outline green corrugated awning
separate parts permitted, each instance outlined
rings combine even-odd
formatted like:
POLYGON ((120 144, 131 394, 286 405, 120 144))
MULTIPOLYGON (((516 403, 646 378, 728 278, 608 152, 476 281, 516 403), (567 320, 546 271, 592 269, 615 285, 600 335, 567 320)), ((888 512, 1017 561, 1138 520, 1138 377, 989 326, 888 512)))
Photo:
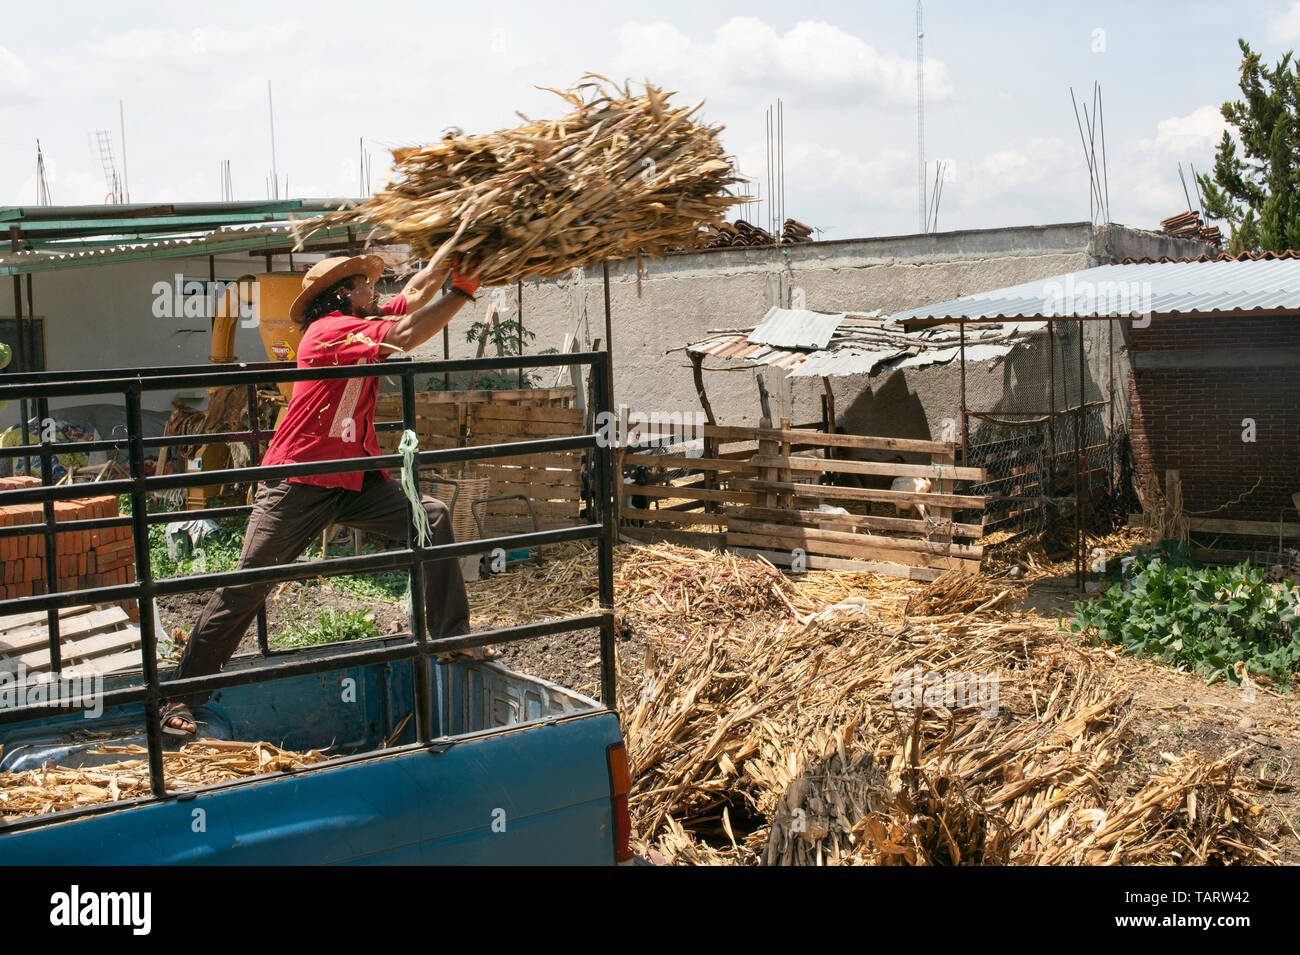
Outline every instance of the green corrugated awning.
MULTIPOLYGON (((290 223, 281 222, 244 229, 223 229, 198 235, 137 240, 98 246, 51 247, 20 253, 0 253, 0 275, 9 276, 145 261, 283 248, 293 240, 290 223)), ((304 252, 327 242, 350 238, 348 226, 317 230, 305 241, 304 252)), ((369 231, 352 229, 350 236, 360 243, 368 237, 369 231)))

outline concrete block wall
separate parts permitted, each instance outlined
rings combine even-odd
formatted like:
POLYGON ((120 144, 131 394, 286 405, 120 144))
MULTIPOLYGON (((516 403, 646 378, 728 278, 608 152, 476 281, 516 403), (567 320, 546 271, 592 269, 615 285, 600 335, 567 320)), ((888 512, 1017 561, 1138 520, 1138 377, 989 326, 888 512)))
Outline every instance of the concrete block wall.
MULTIPOLYGON (((1078 223, 807 243, 772 249, 729 248, 669 256, 658 261, 610 263, 616 401, 638 410, 696 412, 700 407, 684 345, 704 338, 711 329, 753 327, 772 305, 788 305, 799 289, 808 308, 823 311, 896 311, 1130 258, 1195 255, 1205 251, 1205 244, 1114 226, 1098 228, 1078 223)), ((960 403, 956 364, 831 380, 841 426, 851 431, 937 439, 945 417, 957 417, 960 403)), ((582 275, 523 283, 523 324, 537 336, 526 352, 563 348, 566 332, 576 329, 582 344, 604 337, 604 289, 599 268, 582 275)), ((776 415, 802 421, 819 420, 823 388, 820 379, 787 379, 779 369, 753 369, 709 359, 705 371, 705 386, 718 419, 729 424, 756 424, 760 413, 755 373, 763 370, 776 415)), ((997 409, 1011 370, 1004 361, 968 366, 968 404, 988 410, 997 409)), ((476 345, 465 340, 463 329, 486 313, 496 291, 487 289, 452 322, 450 338, 453 358, 473 357, 476 345)), ((1090 390, 1108 381, 1105 352, 1089 348, 1090 390)), ((497 302, 506 316, 515 315, 516 289, 501 289, 497 302)), ((420 358, 440 358, 442 342, 434 339, 416 352, 420 358)), ((1124 382, 1127 369, 1121 365, 1118 380, 1124 382)), ((542 384, 555 384, 555 371, 542 384)))

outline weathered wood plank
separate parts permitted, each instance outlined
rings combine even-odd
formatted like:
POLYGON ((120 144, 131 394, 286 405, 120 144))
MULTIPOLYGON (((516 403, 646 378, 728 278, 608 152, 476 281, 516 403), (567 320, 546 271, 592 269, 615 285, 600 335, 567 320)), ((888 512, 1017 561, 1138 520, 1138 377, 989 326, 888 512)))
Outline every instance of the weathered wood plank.
POLYGON ((915 439, 909 439, 875 436, 865 436, 842 433, 830 434, 810 430, 753 428, 706 425, 702 428, 703 436, 728 440, 755 440, 766 439, 778 442, 785 441, 819 447, 843 447, 925 453, 942 453, 953 449, 952 443, 915 439))
MULTIPOLYGON (((873 515, 840 515, 812 510, 774 509, 756 507, 725 508, 725 514, 744 520, 753 520, 778 524, 796 524, 842 528, 865 527, 880 530, 892 530, 922 534, 931 528, 927 521, 898 517, 884 517, 873 515)), ((983 535, 984 525, 955 523, 953 529, 958 536, 978 538, 983 535)))
POLYGON ((983 508, 987 502, 983 496, 929 493, 902 492, 879 489, 848 488, 829 485, 808 485, 785 482, 748 479, 740 479, 734 482, 738 487, 759 490, 789 490, 797 492, 798 496, 812 498, 822 498, 902 504, 922 504, 928 506, 941 506, 957 508, 983 508))
POLYGON ((728 531, 756 534, 767 534, 804 541, 844 543, 875 547, 887 550, 897 550, 978 559, 982 557, 982 545, 965 545, 945 541, 885 536, 743 520, 728 516, 728 531))
POLYGON ((625 507, 620 511, 624 520, 658 521, 667 523, 700 525, 725 526, 726 522, 722 516, 693 511, 684 511, 665 509, 648 509, 625 507))
POLYGON ((749 474, 757 474, 758 468, 744 462, 732 459, 716 458, 695 458, 680 456, 656 455, 637 453, 629 453, 624 456, 624 464, 630 467, 639 465, 660 466, 670 469, 685 468, 702 471, 719 471, 749 474))
MULTIPOLYGON (((864 546, 833 541, 807 541, 808 546, 800 547, 806 551, 815 551, 831 556, 874 559, 904 563, 910 566, 915 566, 978 571, 979 561, 940 556, 921 552, 864 546)), ((800 540, 769 534, 739 533, 727 531, 727 546, 743 546, 792 550, 800 545, 800 540)))
MULTIPOLYGON (((805 555, 803 559, 805 568, 815 570, 832 570, 875 573, 881 575, 921 581, 934 581, 944 572, 938 569, 909 567, 905 565, 864 561, 812 555, 805 555)), ((788 552, 764 550, 742 547, 727 548, 739 556, 764 558, 775 565, 789 567, 794 560, 788 552)))
POLYGON ((900 463, 857 461, 841 459, 827 459, 793 456, 788 457, 755 455, 750 463, 758 467, 782 467, 792 470, 819 472, 914 477, 961 480, 984 481, 988 479, 987 469, 939 465, 909 465, 900 463))
POLYGON ((677 498, 688 500, 714 501, 756 504, 760 496, 752 492, 722 489, 713 490, 700 488, 653 485, 624 485, 624 495, 663 498, 677 498))

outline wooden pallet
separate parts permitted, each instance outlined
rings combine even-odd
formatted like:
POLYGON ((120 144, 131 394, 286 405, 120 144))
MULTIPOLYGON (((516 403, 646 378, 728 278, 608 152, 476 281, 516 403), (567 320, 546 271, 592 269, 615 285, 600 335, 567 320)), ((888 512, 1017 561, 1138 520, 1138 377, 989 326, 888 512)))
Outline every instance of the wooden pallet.
MULTIPOLYGON (((120 607, 112 604, 96 604, 62 608, 59 612, 60 651, 63 674, 105 673, 141 665, 139 630, 120 607)), ((20 663, 30 675, 46 674, 50 669, 49 638, 46 615, 43 611, 0 617, 0 672, 16 673, 20 663)))

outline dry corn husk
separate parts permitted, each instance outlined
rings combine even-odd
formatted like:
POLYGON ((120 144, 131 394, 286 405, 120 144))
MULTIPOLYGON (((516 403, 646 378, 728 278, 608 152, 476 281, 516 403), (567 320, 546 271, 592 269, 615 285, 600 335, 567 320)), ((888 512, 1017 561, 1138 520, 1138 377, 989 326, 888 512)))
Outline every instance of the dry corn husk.
POLYGON ((995 585, 978 576, 957 571, 948 571, 929 584, 909 599, 906 608, 907 615, 934 616, 957 613, 961 614, 991 612, 1012 607, 1025 597, 1026 590, 1022 587, 1005 587, 995 585))
POLYGON ((451 135, 436 144, 394 150, 393 178, 385 188, 358 206, 306 222, 296 230, 300 238, 319 226, 371 224, 380 227, 370 238, 409 244, 415 256, 437 264, 457 253, 477 261, 483 285, 500 286, 528 277, 551 277, 573 268, 646 254, 656 256, 674 248, 691 248, 703 242, 702 228, 720 222, 725 211, 740 200, 726 190, 739 180, 718 139, 722 127, 692 120, 704 102, 686 108, 669 104, 670 94, 648 83, 639 95, 590 73, 570 91, 552 90, 574 109, 557 120, 525 120, 525 125, 484 135, 451 135))
MULTIPOLYGON (((21 772, 0 772, 0 821, 84 807, 106 802, 147 796, 151 793, 146 749, 136 745, 120 746, 105 744, 95 754, 120 754, 127 758, 110 764, 79 768, 49 766, 21 772)), ((163 753, 164 778, 169 789, 182 789, 219 783, 261 774, 298 769, 330 758, 319 751, 294 752, 263 742, 199 740, 185 744, 179 751, 163 753)))
POLYGON ((625 731, 634 777, 631 806, 640 851, 678 863, 819 865, 824 864, 1277 863, 1276 850, 1255 830, 1258 815, 1231 763, 1186 753, 1131 794, 1114 786, 1129 751, 1129 694, 1101 654, 1035 622, 999 616, 950 614, 901 620, 845 612, 769 627, 709 627, 686 645, 655 642, 642 677, 624 686, 625 731), (898 704, 895 679, 920 667, 924 672, 997 674, 996 709, 941 700, 917 708, 898 704), (736 818, 750 821, 736 837, 736 818))

